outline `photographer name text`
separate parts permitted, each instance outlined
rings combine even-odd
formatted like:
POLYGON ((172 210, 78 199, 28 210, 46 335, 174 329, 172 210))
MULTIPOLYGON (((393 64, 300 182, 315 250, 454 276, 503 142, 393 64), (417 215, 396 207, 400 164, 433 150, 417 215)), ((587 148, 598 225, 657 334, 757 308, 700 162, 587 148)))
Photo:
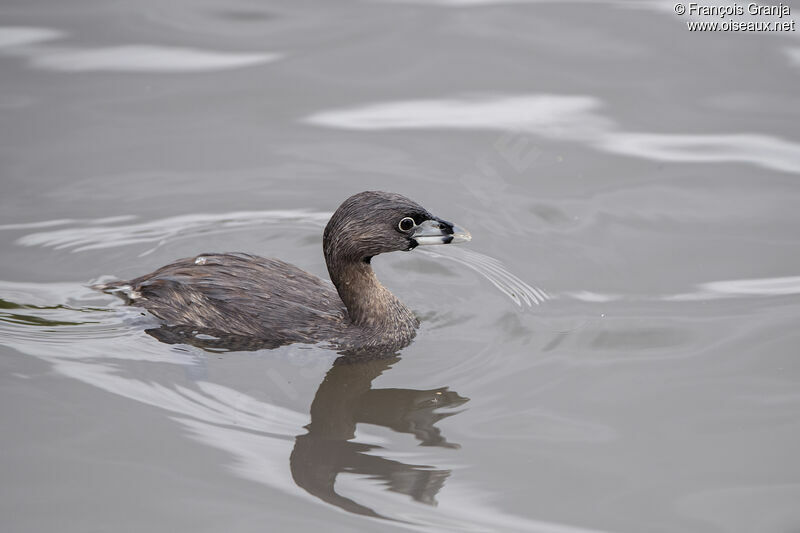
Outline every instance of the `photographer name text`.
POLYGON ((791 6, 782 3, 775 5, 763 5, 753 2, 746 4, 711 5, 691 2, 674 4, 674 10, 677 15, 718 18, 723 20, 695 20, 686 22, 689 31, 719 31, 780 32, 796 31, 794 20, 783 20, 791 16, 791 6), (775 20, 724 20, 732 17, 767 17, 775 20))

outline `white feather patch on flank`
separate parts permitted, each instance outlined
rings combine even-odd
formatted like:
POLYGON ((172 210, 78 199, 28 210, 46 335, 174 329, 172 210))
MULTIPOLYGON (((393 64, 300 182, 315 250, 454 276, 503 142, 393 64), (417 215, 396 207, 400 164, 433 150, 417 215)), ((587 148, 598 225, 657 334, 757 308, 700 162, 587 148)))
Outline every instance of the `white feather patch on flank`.
POLYGON ((142 294, 138 291, 133 289, 131 285, 123 285, 109 289, 108 290, 109 293, 113 293, 120 292, 125 294, 129 299, 133 300, 142 298, 142 294))

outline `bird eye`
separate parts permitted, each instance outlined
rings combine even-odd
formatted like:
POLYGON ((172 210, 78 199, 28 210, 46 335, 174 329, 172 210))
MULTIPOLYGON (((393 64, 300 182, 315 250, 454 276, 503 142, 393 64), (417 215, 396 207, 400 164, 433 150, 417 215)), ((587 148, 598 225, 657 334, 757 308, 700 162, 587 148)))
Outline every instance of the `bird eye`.
POLYGON ((405 217, 399 221, 398 227, 401 231, 406 232, 410 231, 416 224, 413 218, 409 217, 405 217))

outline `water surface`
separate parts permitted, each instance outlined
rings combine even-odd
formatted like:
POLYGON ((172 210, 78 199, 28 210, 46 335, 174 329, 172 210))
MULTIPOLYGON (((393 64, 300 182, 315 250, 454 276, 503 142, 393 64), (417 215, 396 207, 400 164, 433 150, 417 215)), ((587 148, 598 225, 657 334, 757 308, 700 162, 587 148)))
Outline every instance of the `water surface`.
POLYGON ((788 532, 800 529, 800 392, 800 332, 800 143, 798 34, 692 33, 666 2, 385 1, 252 3, 246 1, 44 2, 0 6, 0 473, 0 527, 5 531, 158 531, 369 530, 595 532, 788 532), (473 241, 460 249, 381 256, 374 261, 379 277, 424 321, 416 341, 394 358, 349 362, 317 346, 290 346, 271 351, 231 352, 160 343, 144 332, 158 321, 87 287, 98 280, 134 277, 175 259, 210 251, 242 251, 281 258, 324 277, 320 229, 342 199, 365 188, 398 191, 471 230, 473 241))

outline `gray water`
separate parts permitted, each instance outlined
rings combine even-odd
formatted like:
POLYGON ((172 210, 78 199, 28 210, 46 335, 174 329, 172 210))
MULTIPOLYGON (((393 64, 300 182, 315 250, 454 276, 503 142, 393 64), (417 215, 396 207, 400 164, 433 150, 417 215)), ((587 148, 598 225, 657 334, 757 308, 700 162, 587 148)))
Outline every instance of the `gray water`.
POLYGON ((165 531, 328 531, 783 532, 800 531, 800 329, 800 145, 800 33, 690 32, 668 2, 321 1, 4 1, 0 13, 0 528, 5 532, 165 531), (418 338, 395 359, 335 365, 337 354, 312 346, 225 353, 160 343, 143 331, 158 322, 87 286, 94 281, 140 275, 177 258, 209 251, 243 251, 281 258, 324 277, 320 229, 342 199, 365 188, 400 192, 472 231, 473 241, 458 248, 382 256, 374 261, 380 279, 424 319, 418 338))

